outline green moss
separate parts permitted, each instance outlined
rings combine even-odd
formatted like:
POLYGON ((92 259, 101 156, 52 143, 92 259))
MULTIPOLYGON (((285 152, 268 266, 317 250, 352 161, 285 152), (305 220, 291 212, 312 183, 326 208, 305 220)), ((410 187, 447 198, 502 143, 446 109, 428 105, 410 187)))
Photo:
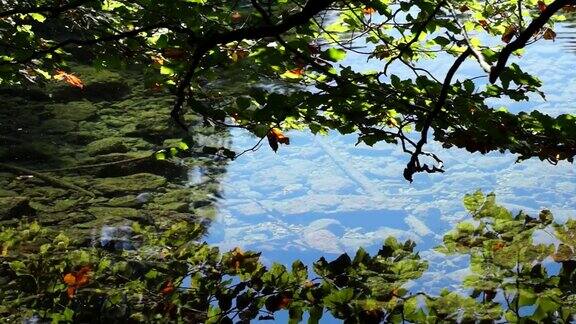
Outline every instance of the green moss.
POLYGON ((14 196, 16 197, 0 197, 0 220, 5 220, 14 217, 20 217, 24 215, 32 215, 34 212, 32 208, 30 208, 29 203, 30 202, 28 197, 14 196))
POLYGON ((102 220, 111 218, 115 219, 122 218, 132 219, 137 218, 139 214, 138 210, 132 208, 116 207, 88 207, 88 212, 98 219, 102 220))
POLYGON ((111 138, 106 138, 92 142, 86 146, 86 152, 92 156, 105 154, 112 153, 123 153, 129 151, 125 144, 126 140, 122 138, 116 137, 109 137, 111 138))
POLYGON ((95 179, 94 188, 99 191, 105 194, 133 193, 137 193, 145 191, 153 191, 158 189, 166 184, 167 180, 163 177, 147 173, 141 173, 123 177, 95 179))
POLYGON ((43 122, 40 128, 40 132, 51 134, 57 134, 70 132, 76 130, 78 124, 70 120, 62 119, 50 119, 43 122))
POLYGON ((75 121, 80 121, 89 119, 95 116, 97 111, 96 106, 92 103, 88 101, 77 101, 64 104, 58 104, 47 106, 48 109, 50 109, 55 119, 63 119, 75 121))

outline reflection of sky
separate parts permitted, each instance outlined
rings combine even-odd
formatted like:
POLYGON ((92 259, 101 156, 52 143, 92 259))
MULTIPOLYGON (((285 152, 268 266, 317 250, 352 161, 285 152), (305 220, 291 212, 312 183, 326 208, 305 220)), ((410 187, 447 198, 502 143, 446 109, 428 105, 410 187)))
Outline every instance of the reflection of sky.
MULTIPOLYGON (((316 136, 306 133, 291 133, 291 146, 281 146, 277 155, 266 146, 255 153, 247 154, 230 164, 224 185, 219 218, 212 226, 208 241, 227 249, 237 246, 262 251, 266 262, 278 261, 287 264, 298 258, 309 263, 324 255, 330 258, 344 251, 352 253, 361 246, 374 253, 386 237, 391 235, 403 240, 411 239, 416 241, 423 257, 430 261, 430 271, 416 284, 425 289, 435 291, 441 286, 457 287, 457 283, 467 274, 465 257, 446 257, 431 250, 440 242, 443 234, 459 221, 468 218, 461 203, 464 194, 480 189, 486 192, 495 191, 499 201, 516 212, 521 209, 533 214, 542 208, 551 209, 557 219, 563 220, 576 214, 576 171, 574 165, 564 162, 555 166, 535 159, 516 164, 514 156, 507 154, 471 154, 459 149, 444 150, 436 143, 429 144, 427 149, 437 153, 445 161, 446 174, 417 174, 413 185, 403 180, 402 171, 409 157, 393 145, 379 144, 372 148, 361 145, 354 146, 356 139, 352 136, 331 135, 326 137, 316 136)), ((512 105, 512 111, 539 109, 546 114, 576 113, 576 94, 573 90, 576 83, 576 73, 573 68, 574 56, 557 43, 549 41, 530 46, 521 60, 522 69, 541 77, 548 101, 537 99, 529 104, 523 103, 512 105)), ((257 140, 244 134, 236 133, 234 147, 240 150, 252 146, 257 140)), ((474 76, 483 73, 472 60, 464 68, 461 75, 474 76)), ((446 71, 449 60, 438 58, 438 72, 446 71)), ((361 68, 372 69, 380 68, 381 64, 372 63, 361 68)))

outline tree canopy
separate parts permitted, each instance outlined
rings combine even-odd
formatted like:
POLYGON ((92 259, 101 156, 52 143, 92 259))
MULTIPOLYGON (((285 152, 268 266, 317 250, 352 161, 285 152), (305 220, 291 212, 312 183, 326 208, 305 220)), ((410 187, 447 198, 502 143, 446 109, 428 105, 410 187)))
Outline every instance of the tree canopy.
POLYGON ((410 182, 416 172, 442 172, 442 160, 438 155, 424 150, 430 134, 445 147, 462 147, 472 152, 509 151, 524 159, 535 157, 555 163, 561 160, 573 161, 576 150, 576 120, 569 114, 551 117, 539 112, 513 114, 486 103, 489 98, 505 98, 517 101, 527 100, 534 94, 543 96, 538 78, 524 72, 518 64, 508 64, 510 57, 521 52, 526 45, 539 40, 551 41, 555 38, 554 23, 576 9, 574 0, 539 1, 533 0, 484 2, 475 0, 457 1, 438 0, 416 1, 260 0, 238 1, 185 0, 175 1, 71 0, 55 1, 2 1, 0 15, 0 84, 42 83, 55 78, 82 89, 81 80, 67 66, 70 61, 83 60, 103 68, 138 66, 146 71, 149 86, 155 90, 168 89, 176 96, 171 115, 179 126, 187 130, 185 111, 192 111, 205 117, 206 123, 245 128, 263 139, 268 135, 273 143, 272 128, 299 129, 309 128, 314 134, 334 129, 344 134, 357 132, 359 141, 370 145, 382 141, 399 144, 410 157, 403 175, 410 182), (439 75, 419 62, 443 55, 454 57, 453 63, 445 75, 439 75), (382 69, 361 71, 342 61, 347 55, 382 61, 382 69), (488 78, 458 78, 458 69, 465 60, 476 60, 479 75, 488 78), (397 72, 406 68, 411 74, 397 72))

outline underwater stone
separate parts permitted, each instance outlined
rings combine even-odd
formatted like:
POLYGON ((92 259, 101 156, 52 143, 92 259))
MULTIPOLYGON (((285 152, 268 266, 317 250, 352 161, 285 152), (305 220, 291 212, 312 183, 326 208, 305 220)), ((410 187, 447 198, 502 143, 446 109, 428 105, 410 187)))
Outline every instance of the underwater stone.
POLYGON ((89 207, 88 212, 95 216, 97 219, 120 218, 130 218, 128 219, 138 218, 139 214, 138 210, 132 208, 116 207, 89 207))
POLYGON ((118 137, 113 137, 109 138, 106 138, 92 142, 86 146, 86 152, 91 156, 106 154, 113 153, 123 153, 128 151, 128 149, 125 145, 125 139, 118 137))
POLYGON ((173 203, 163 204, 162 205, 158 204, 151 204, 148 208, 152 210, 172 211, 181 212, 186 212, 190 211, 190 207, 188 203, 184 203, 174 202, 173 203))
POLYGON ((56 119, 63 119, 75 121, 79 121, 86 120, 94 116, 97 112, 97 108, 91 102, 87 101, 77 101, 64 104, 57 104, 46 107, 52 109, 52 113, 56 119))
POLYGON ((75 130, 78 125, 74 122, 69 120, 63 119, 50 119, 43 122, 41 126, 41 131, 50 134, 67 133, 75 130))
POLYGON ((58 152, 54 145, 44 142, 32 142, 30 143, 26 143, 14 145, 8 145, 0 151, 0 160, 5 160, 16 161, 20 160, 29 161, 46 161, 56 157, 58 152))
POLYGON ((160 188, 166 184, 167 180, 163 177, 147 173, 139 173, 123 177, 107 178, 94 179, 95 184, 94 188, 106 194, 114 194, 127 192, 128 193, 133 193, 145 191, 151 191, 160 188))
POLYGON ((115 207, 137 207, 142 205, 142 203, 138 200, 136 196, 132 195, 128 195, 128 196, 117 197, 113 198, 108 201, 107 205, 115 207))
POLYGON ((34 214, 34 210, 29 206, 29 198, 27 197, 15 196, 17 197, 0 197, 0 220, 4 220, 13 217, 28 215, 34 214))
POLYGON ((14 191, 10 190, 2 189, 0 187, 0 197, 9 197, 16 196, 18 193, 14 191))

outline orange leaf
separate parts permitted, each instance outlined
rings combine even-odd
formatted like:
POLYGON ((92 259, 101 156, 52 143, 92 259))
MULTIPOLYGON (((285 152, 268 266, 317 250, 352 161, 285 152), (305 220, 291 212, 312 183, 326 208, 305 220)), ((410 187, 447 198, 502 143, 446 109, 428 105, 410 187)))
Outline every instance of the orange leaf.
POLYGON ((71 273, 69 273, 65 275, 63 280, 68 286, 72 286, 76 284, 76 277, 71 273))
POLYGON ((158 55, 151 56, 151 59, 154 65, 161 66, 164 64, 164 57, 163 59, 162 55, 158 54, 158 55))
POLYGON ((302 68, 294 68, 296 69, 289 70, 289 72, 294 74, 297 75, 303 75, 304 73, 304 69, 302 68))
POLYGON ((367 6, 362 9, 363 14, 368 15, 370 15, 376 12, 376 9, 367 6))
POLYGON ((545 3, 543 2, 545 1, 538 1, 537 4, 540 12, 544 12, 545 11, 547 7, 545 3))
POLYGON ((278 143, 289 145, 290 144, 289 137, 287 137, 282 133, 280 129, 276 128, 272 128, 267 135, 268 141, 270 146, 273 150, 275 153, 278 149, 278 143))
POLYGON ((57 70, 55 76, 54 74, 54 79, 63 81, 74 87, 76 87, 82 89, 84 88, 84 85, 81 79, 77 77, 62 70, 57 70))
POLYGON ((84 266, 77 272, 76 277, 77 287, 83 286, 88 284, 89 283, 91 268, 87 266, 84 266))
POLYGON ((175 290, 175 288, 172 281, 170 280, 169 280, 165 282, 162 289, 161 288, 161 292, 163 295, 167 295, 171 293, 175 290))
POLYGON ((488 27, 488 22, 486 20, 482 19, 477 21, 479 22, 477 23, 479 23, 481 27, 486 28, 488 27))
POLYGON ((70 299, 74 298, 76 291, 76 287, 71 287, 73 286, 69 287, 68 287, 66 291, 68 296, 70 299))

